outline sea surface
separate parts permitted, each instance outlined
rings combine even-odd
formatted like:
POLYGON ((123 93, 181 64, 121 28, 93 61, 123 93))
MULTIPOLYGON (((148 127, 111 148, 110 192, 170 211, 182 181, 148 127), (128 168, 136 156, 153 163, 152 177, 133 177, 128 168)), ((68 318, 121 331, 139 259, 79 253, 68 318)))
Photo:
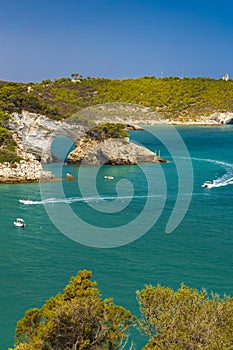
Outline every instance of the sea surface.
MULTIPOLYGON (((192 127, 183 126, 172 129, 151 126, 147 131, 130 132, 131 140, 142 144, 170 161, 163 165, 145 164, 138 166, 117 166, 87 167, 69 166, 64 163, 56 163, 45 166, 59 176, 69 173, 76 177, 74 181, 12 185, 1 185, 0 272, 0 349, 4 350, 13 345, 16 323, 22 317, 27 309, 41 306, 50 297, 63 290, 70 277, 83 269, 91 270, 103 297, 113 297, 115 302, 131 310, 133 314, 140 315, 135 294, 136 290, 142 289, 145 284, 160 284, 178 289, 182 282, 191 287, 233 296, 233 231, 232 227, 233 207, 233 126, 213 127, 192 127), (22 217, 26 223, 26 228, 17 228, 12 224, 16 217, 22 217), (202 184, 207 180, 212 181, 212 188, 203 188, 202 184), (33 202, 30 204, 21 204, 18 199, 29 199, 33 202), (105 179, 109 174, 114 179, 105 179)), ((53 143, 53 152, 63 161, 71 143, 61 136, 53 143)), ((138 332, 134 331, 130 336, 126 347, 133 343, 135 349, 141 349, 147 340, 138 332)))

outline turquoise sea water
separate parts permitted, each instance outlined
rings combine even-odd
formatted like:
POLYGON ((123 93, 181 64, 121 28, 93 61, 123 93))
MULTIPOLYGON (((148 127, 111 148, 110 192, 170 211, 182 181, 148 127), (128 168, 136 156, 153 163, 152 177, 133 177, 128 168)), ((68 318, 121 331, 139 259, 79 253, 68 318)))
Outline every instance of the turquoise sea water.
MULTIPOLYGON (((22 317, 26 309, 41 306, 45 300, 63 289, 70 277, 82 269, 89 269, 93 271, 93 279, 97 280, 103 296, 114 297, 115 301, 129 309, 134 313, 139 314, 135 291, 142 288, 146 283, 161 284, 176 288, 183 282, 191 287, 200 288, 204 287, 209 291, 233 295, 233 234, 232 225, 233 203, 233 152, 233 127, 181 127, 177 128, 189 152, 194 175, 191 202, 186 214, 177 228, 170 234, 164 233, 181 185, 181 203, 187 204, 190 193, 185 193, 192 183, 187 155, 175 151, 176 143, 169 150, 150 134, 157 133, 156 128, 150 128, 150 132, 131 132, 131 138, 153 150, 159 150, 162 156, 171 161, 159 167, 160 173, 152 164, 145 164, 140 168, 136 166, 124 166, 116 167, 104 166, 98 171, 95 183, 96 189, 103 199, 97 198, 93 184, 94 168, 84 168, 82 174, 83 197, 77 181, 62 182, 63 199, 60 192, 60 183, 29 184, 17 185, 1 185, 0 274, 0 349, 5 350, 13 344, 14 332, 16 321, 22 317), (57 213, 65 224, 73 226, 75 232, 81 233, 79 238, 85 234, 81 225, 67 215, 68 205, 75 217, 79 217, 94 227, 108 228, 110 236, 114 227, 120 228, 129 222, 137 219, 145 206, 149 196, 155 199, 137 226, 144 231, 152 216, 161 214, 153 226, 139 238, 128 244, 113 248, 99 248, 82 244, 70 239, 50 221, 45 205, 49 213, 57 213), (24 230, 14 227, 13 222, 16 217, 23 217, 27 225, 24 230), (214 188, 208 189, 200 187, 205 180, 216 180, 214 188), (18 198, 29 198, 35 202, 30 205, 19 204, 18 198), (155 174, 155 185, 148 189, 148 180, 155 174), (121 185, 119 198, 113 202, 117 194, 117 184, 121 185), (182 180, 179 185, 177 174, 182 171, 182 180), (113 175, 113 180, 105 180, 104 175, 113 175), (110 212, 106 212, 105 201, 109 203, 110 212), (167 195, 162 185, 165 180, 167 188, 167 195), (134 188, 133 196, 131 184, 134 188)), ((136 349, 141 349, 146 340, 138 333, 133 333, 133 338, 136 349)), ((64 174, 68 172, 77 177, 80 169, 76 166, 63 165, 64 174)), ((58 175, 62 164, 58 163, 46 166, 58 175)), ((102 241, 97 236, 96 242, 102 241)), ((62 148, 64 143, 56 146, 62 148)))

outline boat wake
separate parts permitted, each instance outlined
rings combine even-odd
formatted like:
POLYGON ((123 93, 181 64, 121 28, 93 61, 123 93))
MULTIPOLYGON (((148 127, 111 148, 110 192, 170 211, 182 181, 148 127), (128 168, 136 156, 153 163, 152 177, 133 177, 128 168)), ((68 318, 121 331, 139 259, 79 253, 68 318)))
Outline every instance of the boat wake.
MULTIPOLYGON (((94 202, 115 200, 119 200, 123 201, 127 199, 148 198, 148 196, 144 195, 140 195, 136 196, 106 196, 100 197, 102 196, 90 197, 71 197, 62 199, 50 198, 39 201, 25 200, 19 200, 20 203, 27 205, 40 205, 51 204, 64 203, 69 204, 77 202, 94 202)), ((155 195, 153 196, 149 196, 152 197, 160 197, 160 195, 155 195)))
MULTIPOLYGON (((36 201, 30 200, 19 200, 20 203, 28 206, 31 205, 41 205, 56 204, 63 203, 70 204, 78 202, 88 203, 89 202, 97 202, 95 203, 106 201, 119 201, 124 202, 124 200, 144 199, 153 198, 164 198, 164 197, 172 199, 176 198, 176 194, 166 195, 168 194, 157 194, 159 195, 154 194, 156 195, 149 195, 117 196, 106 196, 84 197, 71 197, 62 199, 56 198, 50 198, 42 200, 34 200, 36 201)), ((181 195, 185 197, 189 195, 189 193, 185 193, 181 195)))
POLYGON ((208 185, 203 184, 202 187, 212 188, 217 187, 221 187, 233 184, 233 177, 229 178, 225 180, 224 181, 224 177, 227 175, 225 173, 225 175, 215 180, 214 179, 212 183, 208 183, 208 185))
MULTIPOLYGON (((205 181, 202 187, 210 188, 221 187, 233 184, 233 164, 227 162, 215 160, 213 159, 197 158, 193 157, 190 159, 196 161, 206 162, 218 165, 224 168, 226 172, 221 176, 211 181, 205 181)), ((178 158, 181 159, 186 159, 188 158, 180 157, 178 158)))
POLYGON ((233 184, 233 164, 226 162, 211 159, 193 158, 192 159, 192 160, 203 161, 219 165, 225 168, 226 172, 226 173, 216 179, 214 179, 213 178, 212 183, 208 183, 208 186, 206 186, 202 185, 202 187, 212 188, 221 187, 233 184))

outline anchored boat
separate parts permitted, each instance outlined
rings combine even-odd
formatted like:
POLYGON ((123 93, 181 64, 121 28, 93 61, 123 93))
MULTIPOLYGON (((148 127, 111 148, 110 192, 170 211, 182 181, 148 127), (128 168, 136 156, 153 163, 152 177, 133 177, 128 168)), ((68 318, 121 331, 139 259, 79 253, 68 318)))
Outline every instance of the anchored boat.
POLYGON ((18 218, 14 221, 14 225, 17 227, 25 227, 26 225, 23 219, 22 218, 18 218))

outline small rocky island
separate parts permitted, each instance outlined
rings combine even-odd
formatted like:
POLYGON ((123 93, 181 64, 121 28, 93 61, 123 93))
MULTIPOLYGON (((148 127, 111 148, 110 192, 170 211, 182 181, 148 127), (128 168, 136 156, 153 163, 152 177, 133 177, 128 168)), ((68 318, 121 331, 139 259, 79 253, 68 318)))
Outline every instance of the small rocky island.
POLYGON ((129 141, 129 135, 124 131, 125 127, 122 123, 113 124, 109 123, 101 124, 90 130, 80 139, 75 144, 77 148, 68 155, 68 164, 78 164, 93 165, 93 166, 106 164, 111 165, 130 165, 145 162, 157 163, 161 162, 166 163, 165 159, 159 157, 153 152, 144 147, 129 141))

